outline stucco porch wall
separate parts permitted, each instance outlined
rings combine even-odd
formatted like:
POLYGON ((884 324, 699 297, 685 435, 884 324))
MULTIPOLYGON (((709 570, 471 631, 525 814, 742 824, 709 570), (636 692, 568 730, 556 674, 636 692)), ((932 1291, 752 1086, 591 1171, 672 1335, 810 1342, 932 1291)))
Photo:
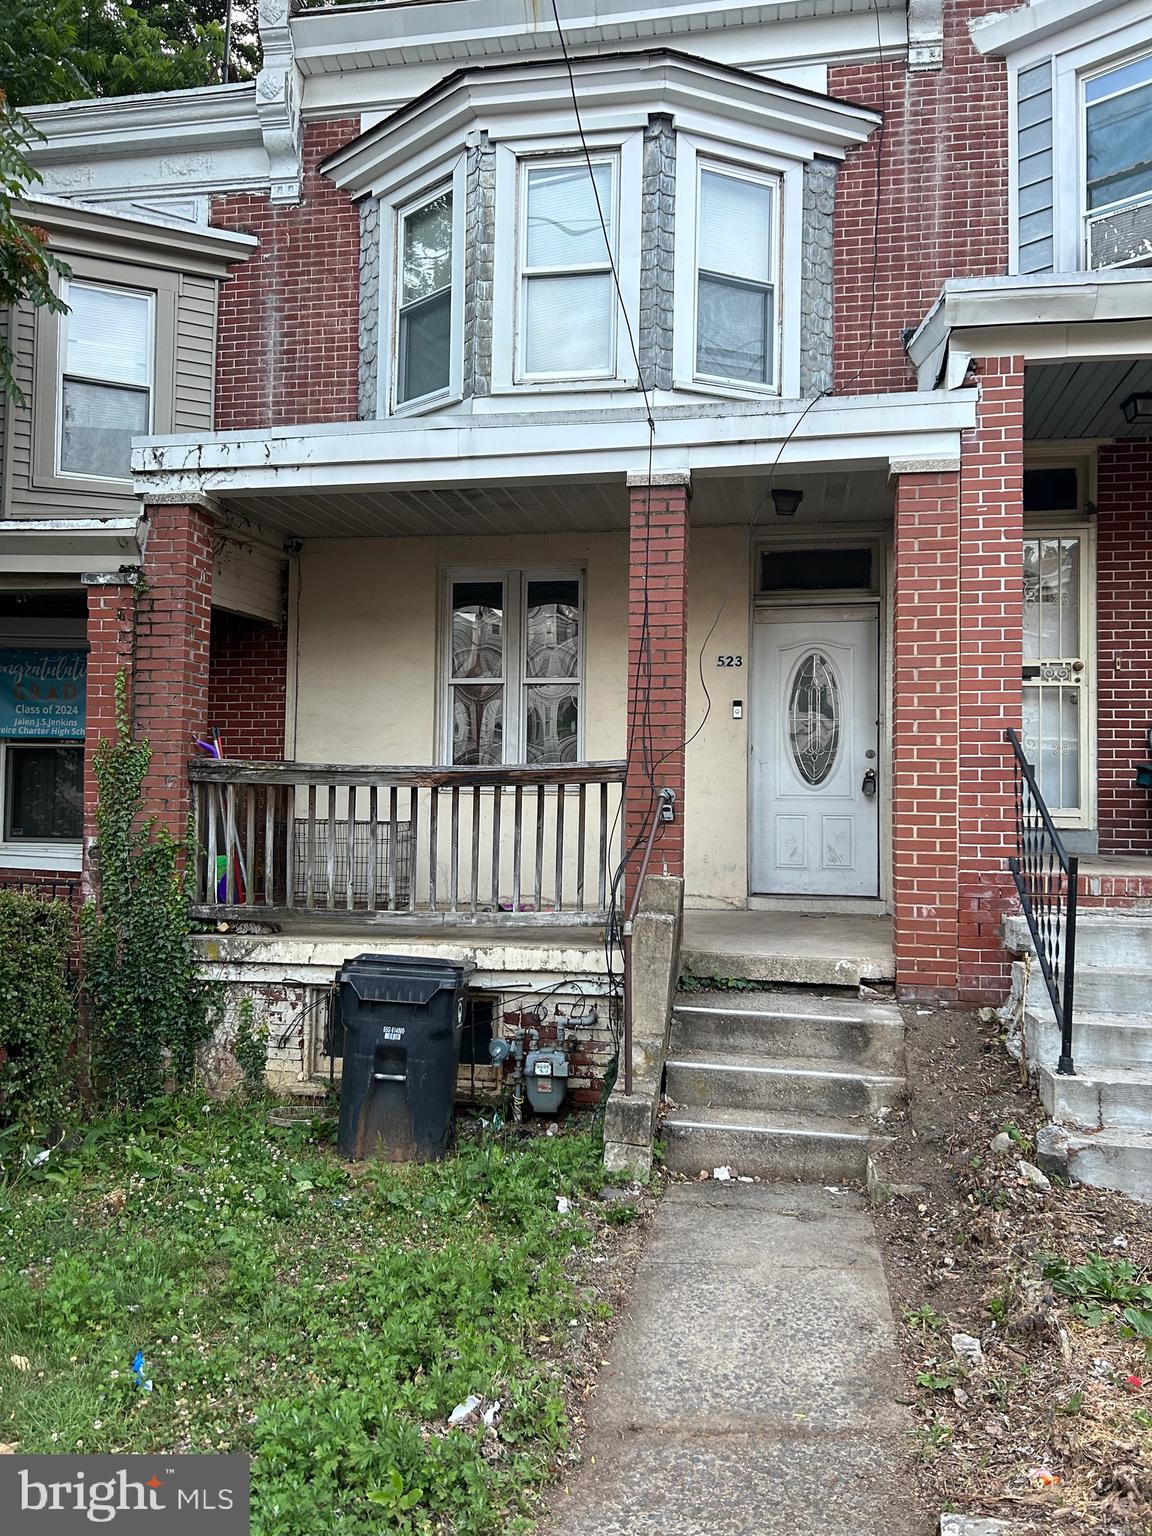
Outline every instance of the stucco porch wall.
MULTIPOLYGON (((532 569, 570 565, 585 568, 585 710, 583 754, 589 760, 620 759, 626 755, 628 604, 628 538, 626 532, 588 534, 306 541, 298 558, 291 604, 296 675, 288 697, 289 754, 299 761, 405 765, 436 762, 441 756, 443 573, 456 568, 532 569)), ((748 529, 741 527, 693 527, 689 552, 688 735, 699 727, 707 709, 701 669, 712 697, 711 712, 687 751, 685 809, 687 899, 695 906, 744 906, 747 896, 747 704, 750 619, 748 529), (743 655, 744 668, 717 670, 714 657, 720 653, 743 655), (709 639, 702 669, 697 665, 700 649, 723 602, 721 617, 709 639), (745 702, 744 720, 732 719, 732 699, 745 702)))

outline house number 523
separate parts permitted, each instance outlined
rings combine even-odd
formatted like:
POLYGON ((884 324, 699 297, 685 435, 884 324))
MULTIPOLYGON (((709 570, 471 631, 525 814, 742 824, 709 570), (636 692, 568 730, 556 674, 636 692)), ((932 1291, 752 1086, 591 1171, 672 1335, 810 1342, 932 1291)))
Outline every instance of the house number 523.
POLYGON ((742 655, 731 655, 719 654, 716 659, 716 665, 721 668, 739 668, 743 667, 744 659, 742 655))

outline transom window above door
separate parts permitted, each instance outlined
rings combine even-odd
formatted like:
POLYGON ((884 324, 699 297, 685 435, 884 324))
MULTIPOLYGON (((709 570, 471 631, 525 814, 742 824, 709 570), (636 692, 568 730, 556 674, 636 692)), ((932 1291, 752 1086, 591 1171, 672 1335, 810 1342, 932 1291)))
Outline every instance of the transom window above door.
POLYGON ((583 723, 583 572, 540 572, 516 571, 452 573, 447 579, 446 606, 444 756, 454 765, 470 766, 521 763, 547 765, 580 761, 583 723))

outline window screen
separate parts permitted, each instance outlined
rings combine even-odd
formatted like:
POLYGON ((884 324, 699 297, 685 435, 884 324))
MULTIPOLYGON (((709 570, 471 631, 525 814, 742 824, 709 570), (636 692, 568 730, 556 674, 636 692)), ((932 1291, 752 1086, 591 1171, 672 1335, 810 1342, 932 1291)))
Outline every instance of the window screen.
POLYGON ((702 168, 699 183, 696 360, 696 373, 709 378, 766 384, 773 378, 774 289, 772 284, 775 193, 770 183, 702 168))
POLYGON ((1152 55, 1146 55, 1087 80, 1084 85, 1087 176, 1087 203, 1090 210, 1152 195, 1152 55))
POLYGON ((873 549, 869 547, 855 548, 769 550, 762 553, 760 588, 762 592, 802 590, 874 589, 873 549))
POLYGON ((451 374, 451 352, 453 220, 453 195, 447 188, 428 201, 402 216, 400 234, 400 279, 399 283, 397 403, 402 404, 449 391, 451 374))

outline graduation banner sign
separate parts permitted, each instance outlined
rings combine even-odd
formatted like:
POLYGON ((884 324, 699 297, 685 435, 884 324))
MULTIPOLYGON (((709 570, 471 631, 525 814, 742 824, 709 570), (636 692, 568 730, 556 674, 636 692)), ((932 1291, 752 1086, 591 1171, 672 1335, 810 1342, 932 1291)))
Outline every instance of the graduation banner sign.
POLYGON ((28 648, 24 649, 0 649, 0 738, 54 740, 59 739, 82 740, 85 733, 87 652, 78 650, 28 648))

